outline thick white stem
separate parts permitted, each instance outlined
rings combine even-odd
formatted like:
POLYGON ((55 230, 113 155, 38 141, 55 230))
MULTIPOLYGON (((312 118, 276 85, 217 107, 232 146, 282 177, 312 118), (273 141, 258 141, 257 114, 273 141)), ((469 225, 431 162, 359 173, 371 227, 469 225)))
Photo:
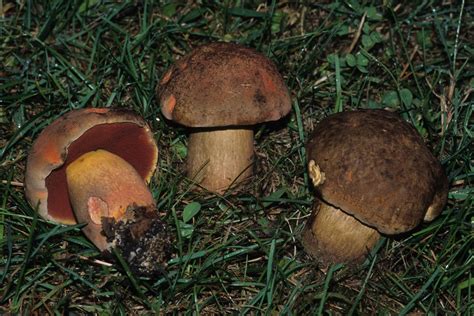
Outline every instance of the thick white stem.
POLYGON ((250 177, 253 173, 253 156, 254 152, 253 137, 253 130, 249 129, 228 129, 224 130, 197 131, 190 134, 188 144, 188 150, 187 167, 188 177, 194 180, 207 190, 219 193, 222 193, 232 185, 237 185, 250 177))
POLYGON ((362 261, 380 238, 380 234, 374 229, 363 224, 353 217, 338 209, 321 201, 316 200, 314 207, 313 212, 304 229, 302 239, 302 243, 306 251, 317 260, 324 264, 343 263, 356 263, 362 261))

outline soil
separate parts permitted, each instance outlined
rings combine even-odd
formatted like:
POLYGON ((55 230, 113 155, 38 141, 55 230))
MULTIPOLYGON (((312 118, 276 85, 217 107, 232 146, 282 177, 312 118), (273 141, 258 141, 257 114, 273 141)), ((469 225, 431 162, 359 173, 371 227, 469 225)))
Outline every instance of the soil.
POLYGON ((117 221, 113 218, 102 218, 103 233, 106 237, 108 242, 119 251, 122 256, 127 262, 131 270, 135 273, 145 276, 152 276, 162 274, 172 253, 171 238, 167 225, 159 218, 159 214, 156 209, 147 207, 130 207, 123 218, 117 221))

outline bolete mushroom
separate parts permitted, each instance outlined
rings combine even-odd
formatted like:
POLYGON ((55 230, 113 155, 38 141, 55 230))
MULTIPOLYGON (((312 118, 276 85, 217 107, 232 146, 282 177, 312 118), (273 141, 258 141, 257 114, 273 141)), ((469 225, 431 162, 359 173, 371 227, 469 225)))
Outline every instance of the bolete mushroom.
POLYGON ((37 209, 40 215, 45 219, 64 224, 75 224, 76 220, 70 202, 66 180, 66 168, 73 161, 86 152, 103 149, 120 156, 133 166, 145 181, 149 182, 155 170, 158 157, 158 150, 152 132, 144 120, 130 111, 104 108, 88 108, 68 112, 53 122, 42 131, 35 141, 28 156, 25 180, 26 197, 32 206, 37 209))
POLYGON ((324 264, 329 264, 339 262, 356 263, 363 260, 382 234, 393 235, 412 230, 424 220, 431 221, 441 212, 447 200, 448 186, 447 178, 440 163, 429 150, 416 130, 395 113, 383 110, 359 110, 334 114, 321 121, 316 127, 307 146, 307 154, 309 174, 317 194, 313 212, 303 231, 302 244, 308 253, 324 264))
POLYGON ((158 88, 162 114, 167 118, 190 128, 188 143, 187 174, 203 187, 211 191, 222 193, 232 184, 241 182, 249 178, 253 173, 253 157, 254 151, 253 126, 259 123, 278 120, 291 110, 291 102, 288 90, 276 67, 268 58, 254 50, 240 45, 228 43, 211 43, 197 48, 181 59, 166 72, 158 88))
POLYGON ((143 119, 130 111, 101 108, 90 108, 70 112, 57 119, 43 130, 35 141, 28 157, 25 179, 25 191, 27 199, 43 218, 62 224, 86 223, 83 230, 87 237, 102 251, 110 251, 113 246, 119 248, 133 269, 141 273, 153 273, 158 266, 158 262, 164 263, 165 258, 169 252, 169 237, 165 225, 159 218, 154 201, 146 182, 150 180, 155 170, 158 156, 157 146, 149 127, 143 119))

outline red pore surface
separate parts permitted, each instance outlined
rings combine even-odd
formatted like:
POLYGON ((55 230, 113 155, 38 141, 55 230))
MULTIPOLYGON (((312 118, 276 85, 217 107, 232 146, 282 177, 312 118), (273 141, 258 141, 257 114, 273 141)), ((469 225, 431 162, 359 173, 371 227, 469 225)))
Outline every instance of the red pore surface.
POLYGON ((113 124, 104 124, 98 125, 88 130, 79 138, 70 144, 67 150, 67 158, 64 164, 59 168, 52 171, 50 175, 46 178, 46 186, 48 190, 48 204, 49 214, 54 218, 74 218, 74 216, 69 198, 65 171, 68 165, 84 153, 99 149, 104 149, 121 157, 131 164, 144 179, 149 176, 150 171, 153 170, 154 158, 154 150, 148 135, 145 129, 133 123, 115 123, 113 124))

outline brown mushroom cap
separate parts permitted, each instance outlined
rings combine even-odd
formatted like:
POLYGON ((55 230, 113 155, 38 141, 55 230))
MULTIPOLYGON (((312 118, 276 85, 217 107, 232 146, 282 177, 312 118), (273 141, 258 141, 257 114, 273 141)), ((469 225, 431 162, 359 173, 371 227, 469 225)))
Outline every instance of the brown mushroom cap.
POLYGON ((240 45, 228 43, 211 43, 197 48, 174 64, 164 76, 160 83, 159 91, 163 115, 168 118, 188 127, 214 127, 252 125, 263 122, 277 120, 288 113, 291 108, 291 102, 288 90, 276 67, 268 58, 254 50, 240 45))
POLYGON ((324 175, 316 189, 324 201, 352 215, 365 224, 387 234, 395 234, 411 230, 422 221, 429 209, 430 213, 425 219, 432 219, 441 212, 447 199, 448 187, 447 178, 439 162, 428 149, 415 129, 396 114, 383 110, 361 110, 335 114, 321 121, 315 129, 307 146, 309 163, 312 159, 324 175))
POLYGON ((142 178, 149 181, 155 170, 158 156, 158 150, 150 128, 143 119, 130 111, 124 110, 100 108, 89 108, 69 112, 56 120, 42 131, 35 141, 28 157, 25 179, 25 191, 27 199, 33 208, 38 208, 38 212, 43 218, 65 224, 72 224, 76 223, 69 198, 65 171, 67 166, 73 161, 86 152, 103 149, 120 156, 134 167, 142 178))

